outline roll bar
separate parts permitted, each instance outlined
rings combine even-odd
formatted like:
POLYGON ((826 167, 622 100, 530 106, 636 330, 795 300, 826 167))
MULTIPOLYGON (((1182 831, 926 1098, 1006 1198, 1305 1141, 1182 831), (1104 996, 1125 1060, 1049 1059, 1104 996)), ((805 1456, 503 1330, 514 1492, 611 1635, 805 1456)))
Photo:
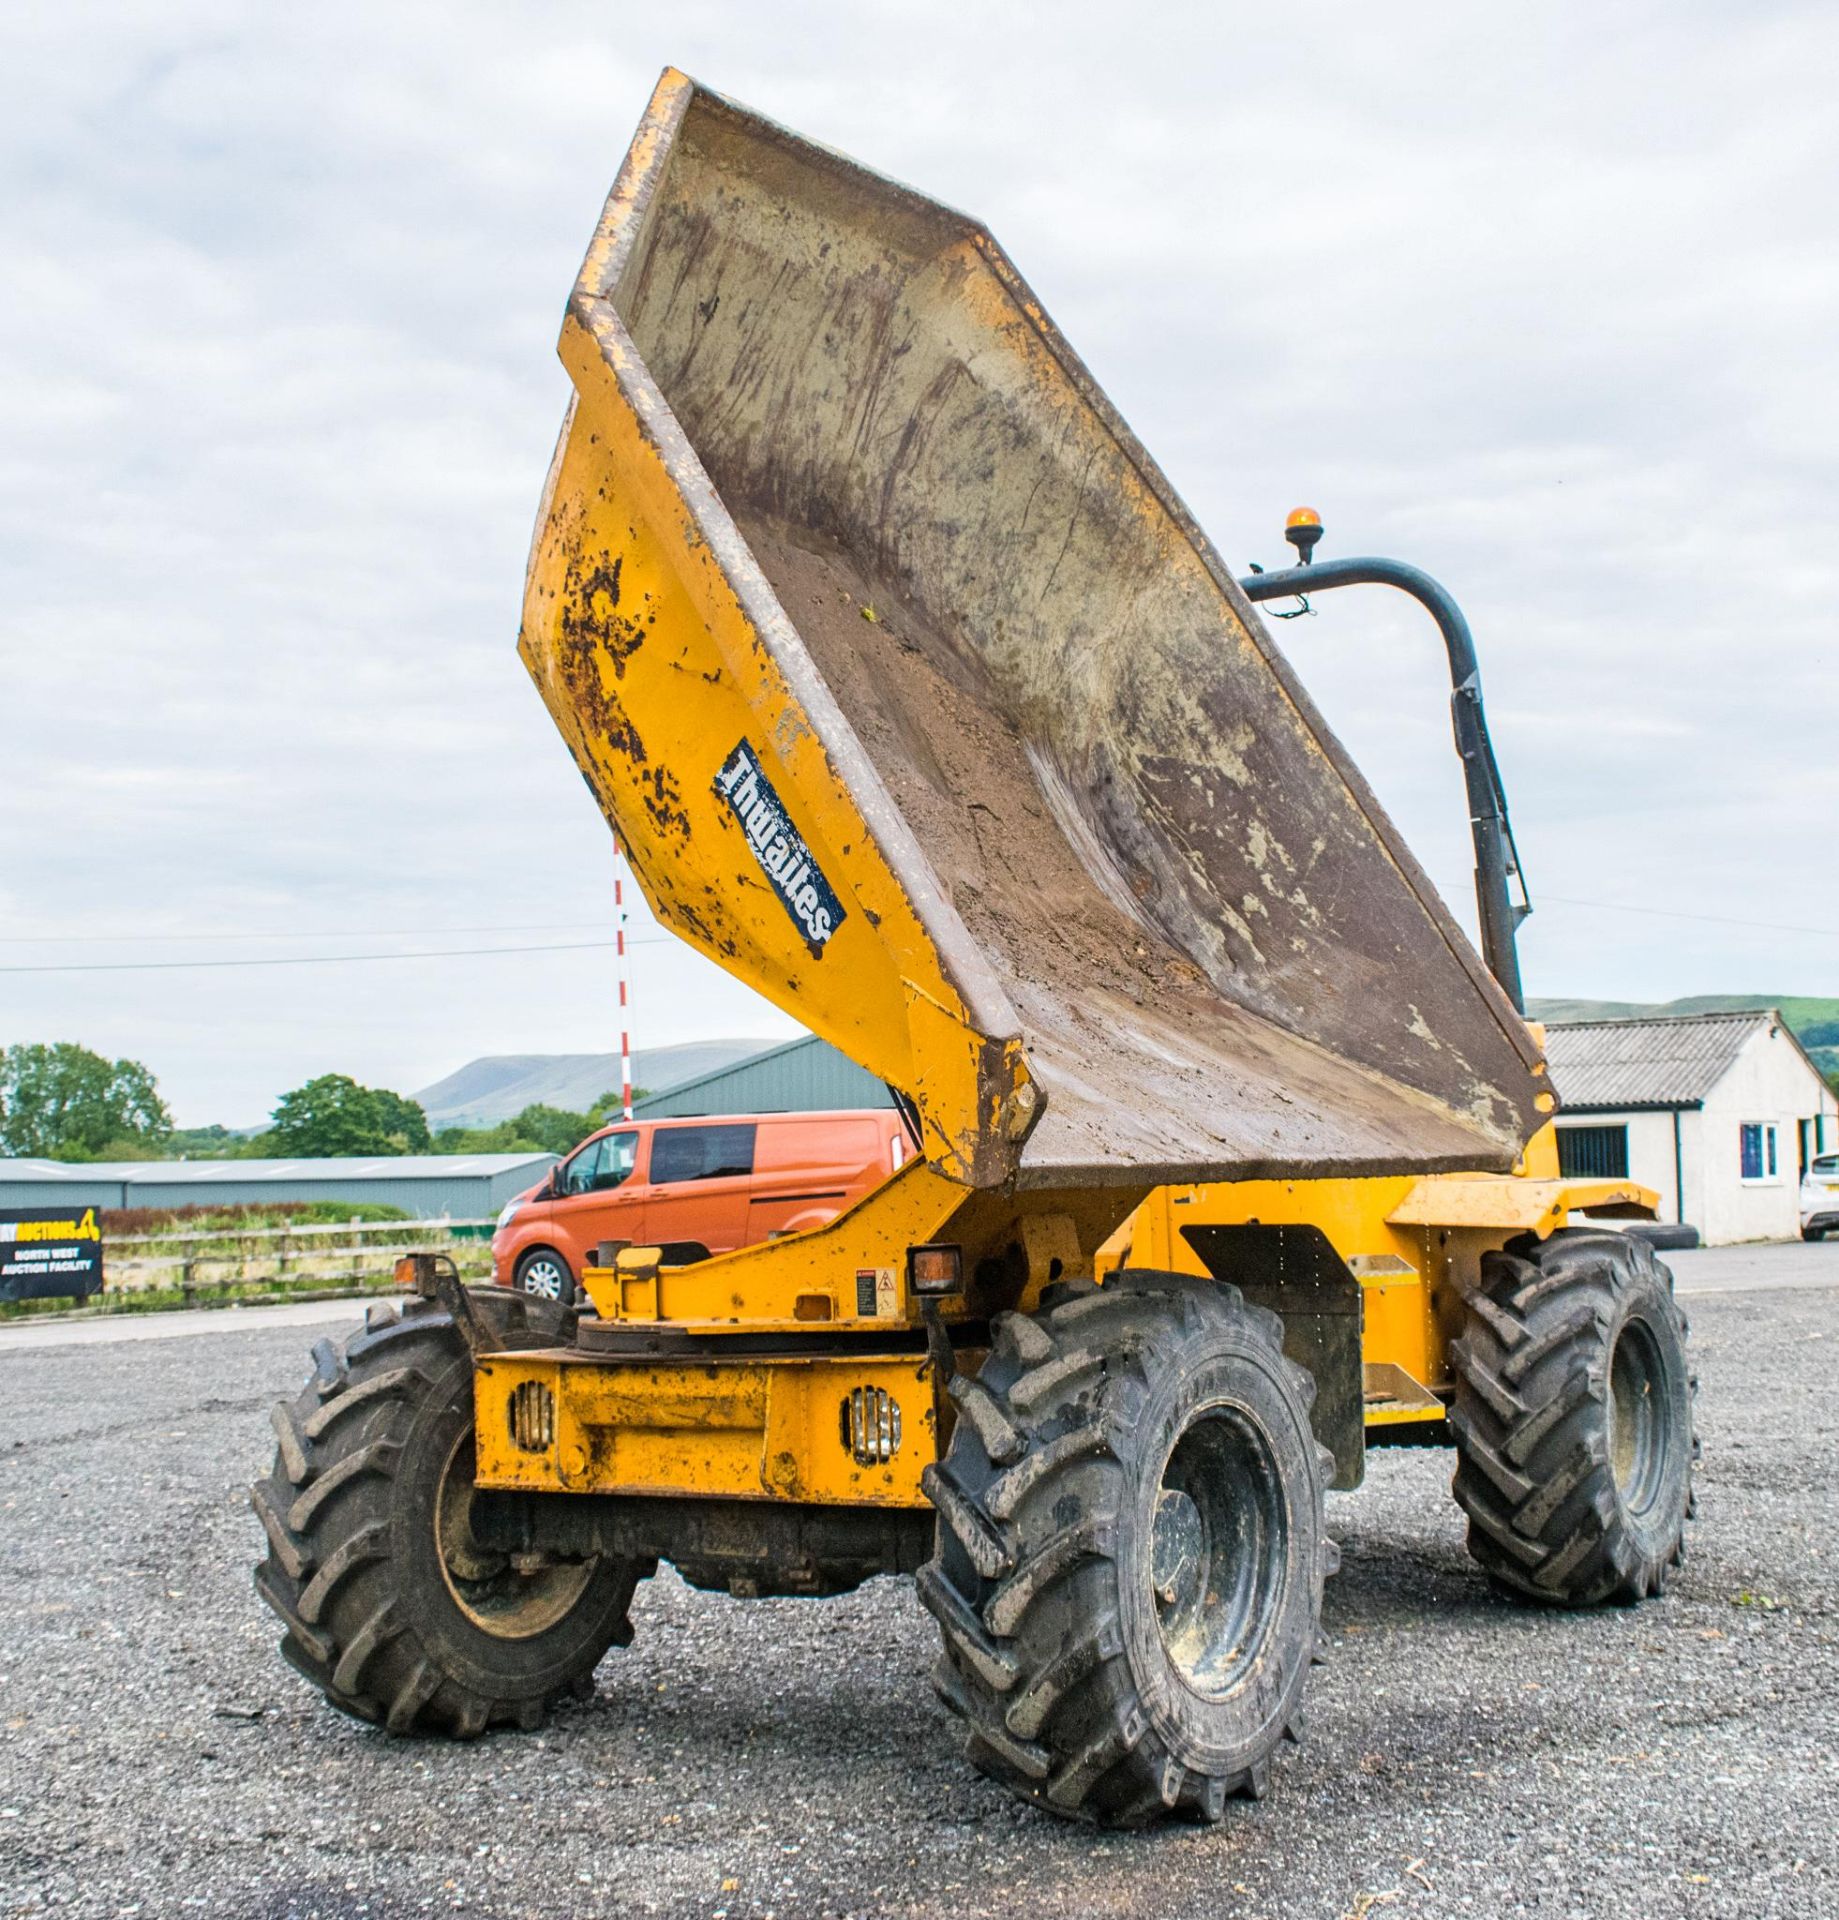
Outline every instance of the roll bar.
POLYGON ((1410 595, 1429 611, 1441 632, 1448 656, 1452 683, 1452 727, 1464 774, 1475 859, 1475 884, 1484 961, 1518 1012, 1525 1012, 1517 949, 1517 928, 1532 910, 1510 823, 1505 795, 1485 717, 1476 652, 1469 624, 1454 598, 1439 582, 1417 567, 1387 558, 1361 557, 1313 563, 1312 552, 1323 531, 1320 521, 1309 509, 1292 513, 1284 534, 1301 556, 1299 564, 1277 571, 1254 570, 1238 584, 1255 603, 1297 595, 1307 605, 1307 594, 1358 584, 1386 585, 1410 595), (1519 899, 1512 899, 1510 881, 1517 883, 1519 899))

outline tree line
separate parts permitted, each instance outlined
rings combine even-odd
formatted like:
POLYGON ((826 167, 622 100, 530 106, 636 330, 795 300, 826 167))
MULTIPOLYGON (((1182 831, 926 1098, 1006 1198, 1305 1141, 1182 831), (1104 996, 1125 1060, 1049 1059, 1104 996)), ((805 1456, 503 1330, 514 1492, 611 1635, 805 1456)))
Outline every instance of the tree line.
POLYGON ((393 1156, 416 1153, 566 1152, 619 1113, 620 1096, 611 1090, 584 1113, 536 1103, 492 1128, 431 1130, 424 1109, 410 1097, 335 1073, 320 1075, 279 1097, 268 1128, 245 1134, 220 1126, 177 1129, 150 1070, 140 1061, 109 1058, 68 1042, 0 1047, 0 1155, 68 1160, 393 1156))

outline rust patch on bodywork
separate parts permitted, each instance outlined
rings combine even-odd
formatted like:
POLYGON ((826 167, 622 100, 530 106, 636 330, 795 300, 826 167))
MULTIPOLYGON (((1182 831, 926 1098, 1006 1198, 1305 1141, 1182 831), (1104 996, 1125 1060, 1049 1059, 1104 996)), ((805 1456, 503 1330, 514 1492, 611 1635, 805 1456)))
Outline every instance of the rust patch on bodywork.
POLYGON ((558 665, 583 721, 610 749, 641 765, 647 760, 643 743, 629 712, 612 697, 603 670, 603 661, 616 681, 624 676, 628 660, 644 641, 646 623, 619 612, 621 558, 604 552, 590 557, 577 552, 570 557, 559 615, 558 665))
POLYGON ((578 728, 659 915, 915 1100, 933 1164, 967 1185, 1070 1192, 1184 1180, 1508 1167, 1537 1124, 1538 1052, 1187 511, 984 229, 672 74, 660 86, 578 283, 563 344, 585 421, 546 503, 525 626, 539 682, 553 661, 564 733, 578 728), (837 937, 813 951, 784 920, 736 830, 703 797, 738 736, 750 744, 848 914, 837 937))

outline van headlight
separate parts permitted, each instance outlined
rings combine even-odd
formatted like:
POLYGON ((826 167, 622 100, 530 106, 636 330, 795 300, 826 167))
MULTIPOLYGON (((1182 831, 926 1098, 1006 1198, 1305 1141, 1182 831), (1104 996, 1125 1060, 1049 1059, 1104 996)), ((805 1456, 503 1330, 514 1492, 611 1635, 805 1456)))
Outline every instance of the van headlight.
POLYGON ((502 1209, 497 1219, 495 1231, 503 1231, 508 1225, 521 1206, 521 1201, 517 1199, 511 1199, 502 1209))

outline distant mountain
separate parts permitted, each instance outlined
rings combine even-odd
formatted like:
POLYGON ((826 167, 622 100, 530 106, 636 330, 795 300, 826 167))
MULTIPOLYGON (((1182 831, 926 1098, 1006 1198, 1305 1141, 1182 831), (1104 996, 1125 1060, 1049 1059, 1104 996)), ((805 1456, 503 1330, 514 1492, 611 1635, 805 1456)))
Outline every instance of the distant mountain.
MULTIPOLYGON (((432 1128, 493 1126, 535 1103, 581 1113, 619 1083, 618 1055, 598 1054, 484 1056, 417 1093, 432 1128)), ((1693 996, 1659 1004, 1549 997, 1528 1000, 1528 1017, 1548 1022, 1672 1016, 1777 1006, 1823 1072, 1839 1077, 1839 998, 1737 994, 1693 996)), ((725 1038, 635 1051, 634 1084, 655 1093, 784 1043, 780 1038, 725 1038)))
MULTIPOLYGON (((535 1103, 580 1113, 619 1084, 620 1065, 617 1053, 485 1056, 472 1062, 416 1094, 432 1128, 493 1126, 535 1103)), ((633 1069, 634 1085, 655 1092, 730 1065, 782 1043, 784 1037, 722 1039, 634 1050, 633 1069)))
POLYGON ((1737 994, 1692 996, 1661 1003, 1646 1003, 1534 997, 1527 1001, 1528 1017, 1549 1022, 1685 1016, 1703 1013, 1777 1008, 1820 1069, 1830 1078, 1839 1078, 1839 998, 1737 994))
POLYGON ((1778 1008, 1795 1031, 1804 1038, 1807 1028, 1839 1022, 1839 998, 1760 994, 1695 995, 1660 1003, 1641 1003, 1603 1000, 1538 997, 1528 999, 1528 1017, 1549 1021, 1560 1021, 1683 1016, 1704 1013, 1778 1008))

